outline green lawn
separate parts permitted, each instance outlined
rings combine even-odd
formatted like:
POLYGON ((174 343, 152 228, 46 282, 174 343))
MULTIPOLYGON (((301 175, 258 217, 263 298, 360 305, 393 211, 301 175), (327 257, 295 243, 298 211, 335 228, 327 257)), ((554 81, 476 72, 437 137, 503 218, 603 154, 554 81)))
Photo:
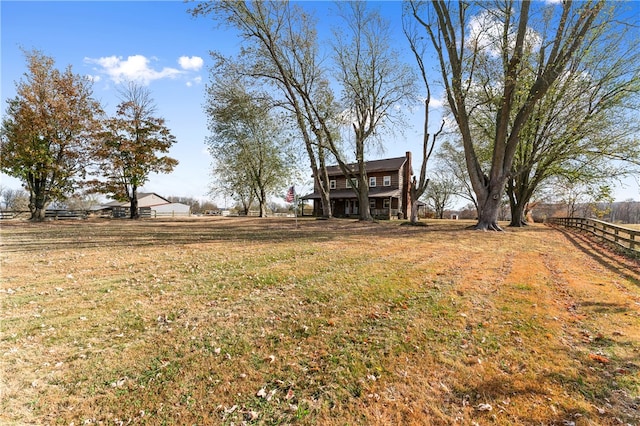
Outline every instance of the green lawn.
POLYGON ((582 237, 540 225, 498 233, 469 231, 461 221, 430 221, 427 227, 400 226, 398 221, 365 224, 346 220, 323 221, 283 219, 217 218, 185 220, 116 221, 4 222, 0 232, 2 279, 2 397, 0 415, 1 424, 336 424, 582 424, 638 423, 640 388, 640 272, 635 265, 613 253, 600 253, 582 237))

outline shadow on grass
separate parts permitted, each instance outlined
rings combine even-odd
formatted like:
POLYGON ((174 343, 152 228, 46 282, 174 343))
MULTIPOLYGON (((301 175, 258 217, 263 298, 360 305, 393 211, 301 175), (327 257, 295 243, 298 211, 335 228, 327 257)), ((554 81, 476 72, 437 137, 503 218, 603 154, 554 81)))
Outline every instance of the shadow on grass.
POLYGON ((93 219, 82 221, 59 221, 43 223, 19 222, 3 223, 1 247, 3 252, 15 252, 57 250, 105 247, 128 248, 155 246, 203 244, 214 242, 236 243, 267 242, 276 243, 283 242, 308 241, 312 242, 329 241, 336 239, 383 237, 402 237, 435 232, 456 233, 464 231, 464 224, 449 223, 416 227, 399 226, 402 222, 362 222, 346 219, 334 219, 327 221, 320 221, 313 219, 303 219, 261 218, 217 218, 215 219, 160 219, 132 221, 128 220, 93 219))
POLYGON ((630 312, 629 306, 622 304, 618 303, 598 302, 580 302, 580 306, 584 308, 588 308, 592 312, 600 314, 610 314, 630 312))
POLYGON ((554 406, 553 414, 546 415, 539 413, 535 414, 524 412, 511 412, 509 400, 513 397, 524 397, 528 400, 547 400, 548 393, 539 385, 542 383, 530 384, 525 384, 517 379, 513 378, 506 377, 493 377, 480 383, 474 387, 466 390, 464 395, 458 395, 463 401, 473 395, 481 397, 474 402, 469 402, 472 406, 477 407, 479 403, 489 402, 492 407, 490 411, 481 410, 474 411, 473 417, 479 419, 493 415, 498 412, 503 421, 507 420, 516 424, 572 424, 576 417, 583 417, 586 413, 584 411, 558 401, 548 402, 554 406))
MULTIPOLYGON (((8 252, 42 250, 52 249, 57 250, 100 247, 129 248, 152 246, 183 245, 206 243, 218 241, 237 243, 256 241, 277 241, 309 238, 312 231, 303 226, 296 227, 294 220, 289 223, 282 221, 261 223, 254 219, 232 220, 156 220, 91 220, 79 222, 62 221, 43 224, 21 222, 3 227, 2 250, 8 252)), ((331 234, 327 233, 322 237, 330 239, 331 234)))
POLYGON ((640 287, 640 264, 635 260, 616 254, 610 249, 604 245, 599 243, 584 235, 560 228, 555 227, 553 228, 562 233, 566 238, 570 242, 581 251, 589 256, 603 266, 611 271, 620 275, 634 284, 640 287))
MULTIPOLYGON (((601 342, 596 341, 567 351, 569 356, 576 361, 577 370, 569 375, 558 373, 551 373, 546 375, 545 379, 559 382, 572 393, 579 394, 590 404, 597 409, 587 417, 592 417, 592 421, 598 424, 637 424, 640 419, 640 398, 634 395, 635 385, 628 380, 635 381, 634 377, 640 370, 640 356, 634 355, 627 357, 613 357, 606 363, 602 363, 596 359, 592 359, 590 354, 598 352, 601 342)), ((607 338, 609 346, 631 347, 632 353, 635 342, 607 338)), ((574 411, 565 404, 565 408, 570 413, 574 411)))
MULTIPOLYGON (((500 412, 502 416, 515 424, 584 424, 612 425, 617 424, 636 424, 640 419, 640 398, 634 397, 631 391, 617 384, 621 377, 631 377, 639 372, 638 357, 612 360, 610 364, 602 365, 586 357, 584 352, 576 349, 568 351, 572 358, 579 361, 577 369, 574 373, 550 372, 542 373, 535 384, 515 377, 502 376, 489 378, 472 387, 456 392, 459 399, 464 401, 475 395, 477 400, 468 402, 475 407, 479 403, 488 402, 493 405, 491 413, 500 412), (509 400, 515 397, 523 397, 528 400, 544 400, 554 407, 551 415, 509 411, 509 400), (548 398, 548 392, 545 388, 544 382, 558 382, 565 390, 564 395, 553 399, 548 398), (577 400, 584 398, 584 403, 578 405, 577 400)), ((481 411, 476 411, 474 415, 477 419, 490 416, 481 411)))

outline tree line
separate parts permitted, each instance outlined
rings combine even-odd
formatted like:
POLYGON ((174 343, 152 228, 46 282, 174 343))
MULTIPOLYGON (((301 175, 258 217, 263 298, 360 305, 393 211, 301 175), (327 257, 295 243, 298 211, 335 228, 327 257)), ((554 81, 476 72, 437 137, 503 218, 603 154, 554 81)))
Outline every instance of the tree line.
MULTIPOLYGON (((327 164, 337 163, 357 194, 360 220, 371 220, 365 163, 372 152, 385 146, 386 139, 406 125, 406 110, 423 107, 422 165, 410 183, 411 204, 417 207, 417 200, 446 190, 470 200, 476 210, 477 230, 501 230, 497 222, 505 199, 509 205, 511 226, 524 226, 531 206, 563 186, 598 185, 602 193, 616 180, 638 171, 640 160, 638 105, 640 82, 637 19, 626 3, 592 0, 580 2, 480 1, 406 1, 397 5, 402 8, 401 22, 390 22, 373 2, 340 2, 333 6, 335 20, 330 37, 321 40, 313 8, 303 3, 223 0, 198 2, 188 11, 196 17, 209 18, 239 35, 240 51, 232 57, 213 51, 205 109, 210 133, 206 142, 213 157, 214 193, 229 195, 244 207, 256 202, 265 215, 268 198, 294 178, 296 158, 306 156, 319 194, 323 217, 332 217, 327 164), (443 119, 433 124, 432 90, 436 86, 443 89, 443 119), (401 26, 405 40, 395 40, 392 25, 401 26)), ((9 103, 9 117, 24 117, 23 122, 3 121, 2 150, 13 140, 34 141, 38 152, 53 152, 64 145, 66 160, 49 174, 33 173, 38 165, 3 160, 2 171, 22 177, 33 194, 33 206, 42 205, 40 197, 54 198, 77 182, 69 177, 82 175, 85 162, 74 144, 94 138, 93 124, 86 112, 73 130, 55 135, 46 131, 45 119, 35 132, 27 129, 36 117, 19 111, 20 97, 27 98, 27 91, 9 103), (55 178, 57 185, 42 192, 43 185, 55 178)), ((99 144, 90 144, 92 155, 119 160, 100 163, 103 190, 116 192, 116 182, 128 181, 119 195, 134 193, 150 169, 168 172, 174 164, 166 157, 156 164, 153 156, 132 158, 131 143, 154 129, 159 151, 175 142, 161 120, 144 129, 136 127, 135 105, 149 101, 131 88, 113 120, 100 120, 99 144)), ((78 93, 88 92, 90 85, 78 78, 78 93)), ((99 110, 87 94, 85 110, 99 110)), ((411 222, 417 221, 417 209, 411 210, 411 222)), ((37 164, 50 164, 54 154, 37 164)))
POLYGON ((25 51, 28 72, 24 73, 24 79, 16 83, 17 96, 6 101, 8 105, 0 132, 0 171, 21 180, 28 193, 28 208, 34 221, 44 220, 47 206, 70 199, 82 189, 90 193, 105 193, 117 200, 130 202, 131 218, 138 218, 137 191, 148 179, 151 172, 168 173, 177 165, 177 160, 164 155, 176 141, 162 118, 156 116, 156 108, 148 90, 134 83, 129 83, 120 89, 120 102, 114 115, 109 117, 92 94, 92 81, 73 72, 70 66, 63 71, 56 69, 54 59, 39 51, 25 51))
POLYGON ((402 26, 406 41, 404 52, 389 31, 390 23, 374 6, 363 2, 341 3, 335 6, 336 25, 331 40, 318 40, 317 22, 310 8, 287 2, 200 1, 191 11, 194 16, 207 17, 240 33, 241 52, 231 59, 215 52, 216 66, 212 69, 209 97, 213 152, 233 145, 241 138, 222 132, 229 118, 222 112, 230 94, 219 89, 229 87, 228 75, 234 78, 237 99, 261 100, 259 109, 288 119, 287 129, 305 150, 320 194, 323 216, 332 217, 326 163, 334 159, 349 178, 360 202, 359 219, 370 220, 365 159, 402 120, 402 108, 423 100, 424 120, 421 169, 411 183, 412 205, 422 196, 449 190, 470 200, 476 209, 477 229, 500 230, 497 220, 505 197, 510 205, 511 226, 525 226, 528 207, 553 186, 600 183, 603 188, 616 179, 637 171, 640 155, 637 114, 639 90, 637 24, 624 3, 597 1, 549 3, 523 1, 475 2, 407 1, 402 4, 402 26), (433 127, 429 122, 432 84, 444 87, 445 119, 433 127), (427 164, 438 145, 436 170, 427 174, 427 164), (438 76, 433 82, 428 70, 436 68, 438 76), (404 60, 409 56, 416 60, 412 66, 404 60), (346 160, 355 159, 353 166, 346 160))

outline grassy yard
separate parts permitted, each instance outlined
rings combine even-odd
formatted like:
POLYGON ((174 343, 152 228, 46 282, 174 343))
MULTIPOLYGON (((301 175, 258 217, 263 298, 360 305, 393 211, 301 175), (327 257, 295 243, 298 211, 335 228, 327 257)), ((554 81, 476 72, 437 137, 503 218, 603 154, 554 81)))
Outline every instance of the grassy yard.
POLYGON ((0 424, 92 424, 205 425, 209 424, 396 425, 514 425, 609 425, 640 424, 640 266, 613 253, 601 252, 584 237, 540 225, 498 233, 469 231, 463 221, 429 222, 429 227, 402 227, 398 221, 366 224, 344 220, 321 221, 284 219, 216 218, 175 221, 64 221, 41 224, 3 221, 1 230, 0 424))

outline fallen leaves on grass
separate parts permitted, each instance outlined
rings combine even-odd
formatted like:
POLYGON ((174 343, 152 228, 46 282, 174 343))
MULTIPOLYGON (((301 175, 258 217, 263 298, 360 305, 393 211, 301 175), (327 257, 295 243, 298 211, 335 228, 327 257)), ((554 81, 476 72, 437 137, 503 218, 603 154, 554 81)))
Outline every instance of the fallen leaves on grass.
POLYGON ((267 401, 271 401, 271 400, 277 391, 277 389, 270 390, 267 394, 266 388, 262 387, 255 395, 266 400, 267 401))
POLYGON ((607 364, 611 361, 606 357, 598 354, 589 354, 589 357, 590 359, 603 364, 607 364))
POLYGON ((285 398, 287 401, 292 399, 294 396, 294 391, 293 393, 292 389, 289 389, 285 397, 285 398))

